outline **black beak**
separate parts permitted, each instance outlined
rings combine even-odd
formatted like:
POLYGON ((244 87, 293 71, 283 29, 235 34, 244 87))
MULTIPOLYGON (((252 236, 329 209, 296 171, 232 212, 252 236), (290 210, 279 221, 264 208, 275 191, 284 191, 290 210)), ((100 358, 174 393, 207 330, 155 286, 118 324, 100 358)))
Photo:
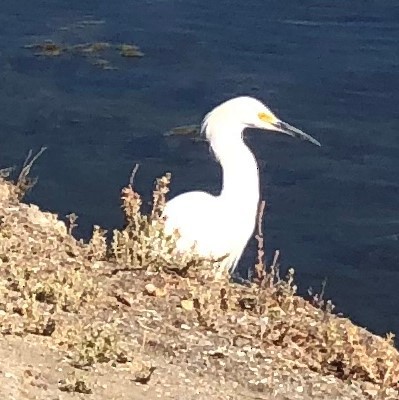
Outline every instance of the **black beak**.
POLYGON ((318 146, 321 146, 320 142, 315 139, 311 136, 296 128, 282 121, 278 121, 275 123, 273 123, 275 130, 300 139, 308 141, 318 146))

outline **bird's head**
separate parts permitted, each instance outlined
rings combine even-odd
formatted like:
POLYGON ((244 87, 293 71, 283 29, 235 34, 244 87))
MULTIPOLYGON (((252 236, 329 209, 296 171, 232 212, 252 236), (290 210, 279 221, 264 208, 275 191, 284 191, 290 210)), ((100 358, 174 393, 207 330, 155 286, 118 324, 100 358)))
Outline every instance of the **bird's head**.
POLYGON ((270 109, 257 99, 250 97, 243 96, 234 98, 222 103, 205 116, 202 126, 202 131, 206 133, 207 138, 211 139, 213 132, 212 126, 220 130, 221 126, 226 126, 226 128, 233 126, 238 126, 242 130, 245 128, 255 128, 279 132, 308 141, 320 146, 319 142, 309 135, 279 119, 270 109))

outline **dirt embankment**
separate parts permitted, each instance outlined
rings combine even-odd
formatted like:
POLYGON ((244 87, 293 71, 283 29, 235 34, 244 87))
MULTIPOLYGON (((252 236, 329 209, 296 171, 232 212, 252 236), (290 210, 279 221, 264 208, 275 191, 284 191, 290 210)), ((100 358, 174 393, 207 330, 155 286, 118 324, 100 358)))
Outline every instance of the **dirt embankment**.
POLYGON ((390 338, 384 339, 374 336, 345 319, 334 316, 326 303, 320 302, 315 306, 296 295, 293 274, 281 280, 274 265, 251 286, 236 285, 223 278, 215 280, 210 262, 177 255, 173 248, 173 240, 163 234, 159 212, 162 208, 169 180, 166 176, 158 181, 154 194, 154 210, 149 218, 140 214, 140 196, 129 187, 124 189, 122 198, 126 221, 125 230, 113 232, 112 244, 107 245, 102 230, 96 226, 89 244, 74 240, 69 227, 54 215, 40 211, 38 207, 20 202, 22 189, 0 178, 0 383, 0 398, 5 399, 160 399, 395 399, 399 398, 399 355, 390 338))

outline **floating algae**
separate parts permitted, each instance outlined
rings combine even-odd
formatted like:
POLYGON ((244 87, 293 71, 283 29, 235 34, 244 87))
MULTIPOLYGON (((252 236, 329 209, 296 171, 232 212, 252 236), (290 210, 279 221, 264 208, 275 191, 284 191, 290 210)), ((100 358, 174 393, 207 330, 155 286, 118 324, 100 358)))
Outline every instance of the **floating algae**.
POLYGON ((105 58, 107 54, 112 58, 112 53, 117 53, 119 56, 131 58, 140 58, 144 56, 144 54, 137 45, 124 43, 112 44, 108 42, 91 42, 72 45, 56 43, 50 40, 47 40, 42 43, 34 43, 23 46, 24 48, 34 50, 36 56, 53 57, 68 53, 74 55, 83 56, 90 61, 91 64, 106 70, 113 70, 118 69, 111 65, 110 61, 105 58))
POLYGON ((138 46, 135 45, 123 44, 119 46, 120 51, 120 55, 124 57, 143 57, 144 55, 143 51, 142 53, 138 46))
POLYGON ((70 50, 73 51, 77 51, 82 53, 91 54, 95 54, 109 49, 112 47, 110 43, 104 42, 95 42, 93 43, 89 43, 79 44, 72 46, 71 46, 70 50))
POLYGON ((116 70, 117 68, 113 66, 112 65, 108 60, 96 58, 92 63, 95 66, 99 67, 104 70, 116 70))
POLYGON ((181 126, 178 126, 173 128, 169 131, 164 134, 164 136, 199 136, 200 132, 200 126, 198 125, 185 125, 181 126))
POLYGON ((194 125, 184 125, 175 127, 168 131, 163 134, 163 136, 186 136, 191 138, 192 140, 197 141, 203 141, 207 140, 201 135, 201 129, 200 125, 196 124, 192 124, 194 125))
POLYGON ((62 31, 72 31, 75 29, 84 29, 90 27, 96 27, 100 25, 104 25, 105 24, 105 20, 84 20, 72 24, 67 26, 63 26, 59 28, 62 31))
POLYGON ((30 44, 23 47, 27 49, 32 49, 36 51, 34 55, 52 57, 61 55, 62 52, 65 51, 65 47, 61 45, 54 43, 50 41, 45 41, 44 43, 32 44, 30 44))

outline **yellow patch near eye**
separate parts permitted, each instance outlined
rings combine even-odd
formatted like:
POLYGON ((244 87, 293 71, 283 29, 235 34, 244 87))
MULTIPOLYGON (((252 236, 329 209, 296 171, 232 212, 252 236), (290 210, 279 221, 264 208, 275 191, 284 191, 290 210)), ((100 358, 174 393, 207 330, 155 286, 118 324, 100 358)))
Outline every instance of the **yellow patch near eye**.
POLYGON ((258 118, 263 121, 268 123, 272 124, 276 122, 277 122, 277 118, 272 114, 268 114, 263 112, 259 113, 258 114, 258 118))

